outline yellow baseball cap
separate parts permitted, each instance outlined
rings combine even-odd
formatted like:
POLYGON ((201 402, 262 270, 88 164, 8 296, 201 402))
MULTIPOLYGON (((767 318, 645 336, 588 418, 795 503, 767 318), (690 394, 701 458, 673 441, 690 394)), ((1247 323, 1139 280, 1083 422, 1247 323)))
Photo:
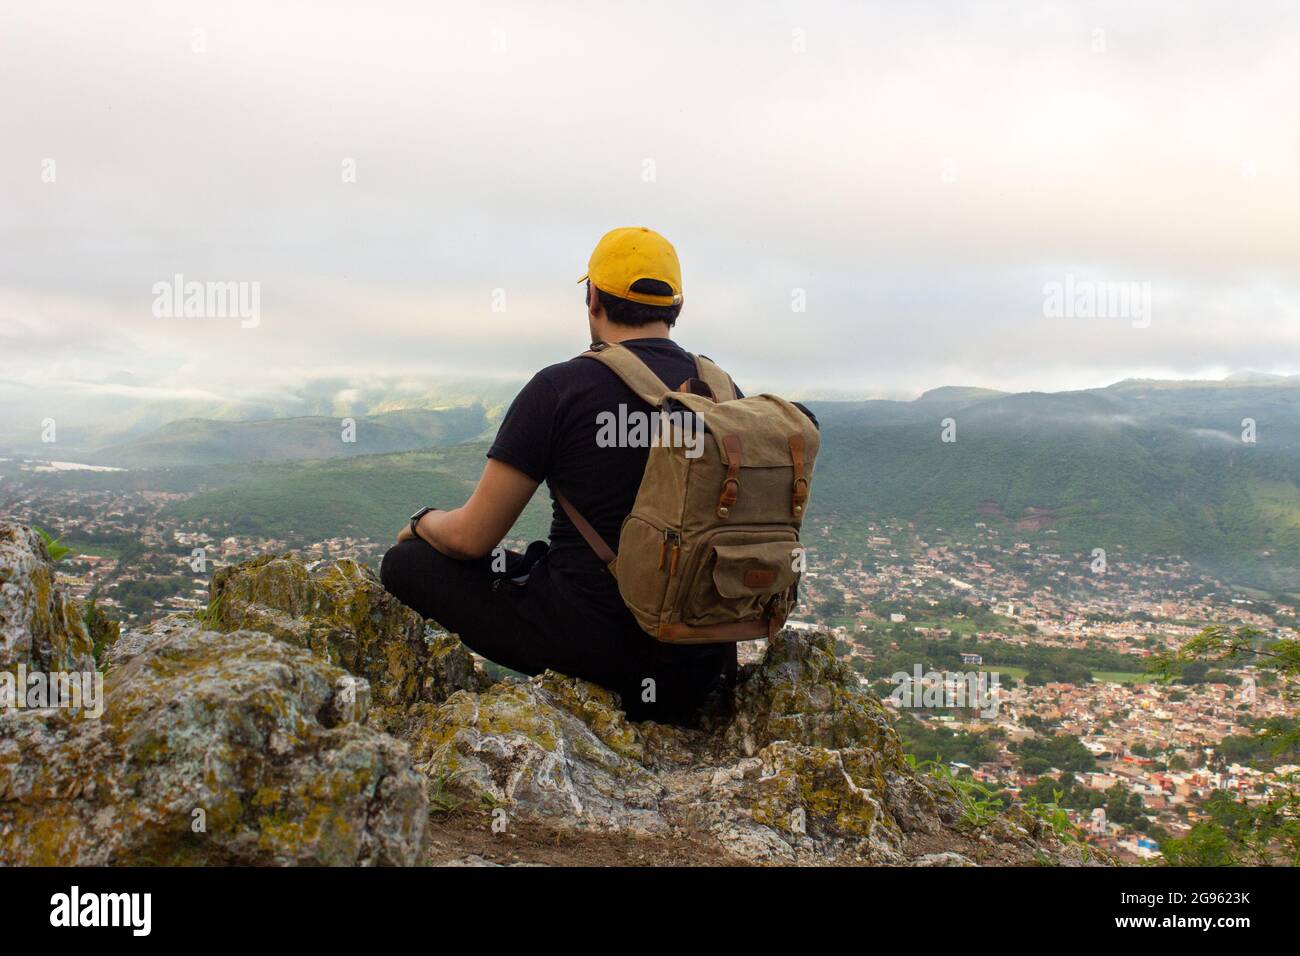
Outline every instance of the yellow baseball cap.
POLYGON ((605 293, 647 305, 670 306, 682 302, 682 285, 680 265, 674 247, 662 235, 645 227, 621 227, 606 233, 598 243, 590 258, 587 272, 578 282, 588 281, 605 293), (660 280, 672 289, 672 294, 655 294, 633 291, 631 287, 640 279, 660 280))

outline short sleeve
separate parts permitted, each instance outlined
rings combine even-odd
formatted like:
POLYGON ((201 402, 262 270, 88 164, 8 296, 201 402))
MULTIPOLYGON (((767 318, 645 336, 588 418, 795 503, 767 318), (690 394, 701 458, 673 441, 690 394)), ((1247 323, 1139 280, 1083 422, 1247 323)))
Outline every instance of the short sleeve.
POLYGON ((544 481, 551 470, 558 404, 558 394, 554 386, 542 373, 537 373, 513 400, 487 453, 488 458, 498 460, 517 469, 539 483, 544 481))

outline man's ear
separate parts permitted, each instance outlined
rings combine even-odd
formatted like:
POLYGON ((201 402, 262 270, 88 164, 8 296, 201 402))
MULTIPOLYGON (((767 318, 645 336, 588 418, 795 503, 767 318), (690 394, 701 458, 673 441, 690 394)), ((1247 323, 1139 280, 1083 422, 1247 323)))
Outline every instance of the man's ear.
POLYGON ((587 286, 587 300, 589 316, 593 321, 604 318, 604 310, 599 297, 589 280, 587 286))

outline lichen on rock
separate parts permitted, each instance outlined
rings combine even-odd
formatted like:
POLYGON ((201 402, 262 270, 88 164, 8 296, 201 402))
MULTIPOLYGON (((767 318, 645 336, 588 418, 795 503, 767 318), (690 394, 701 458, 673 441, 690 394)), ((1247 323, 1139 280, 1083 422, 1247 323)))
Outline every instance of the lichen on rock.
POLYGON ((213 575, 205 624, 215 630, 259 630, 304 648, 370 682, 376 696, 378 726, 402 725, 402 708, 419 702, 439 703, 458 690, 483 690, 489 682, 465 647, 451 635, 438 634, 417 615, 386 592, 372 571, 350 559, 306 565, 288 555, 266 556, 220 569, 213 575))
MULTIPOLYGON (((438 785, 472 806, 482 804, 560 829, 683 835, 715 841, 738 862, 902 864, 931 851, 911 848, 913 839, 930 841, 946 834, 965 849, 978 839, 960 835, 952 828, 961 811, 941 783, 910 768, 884 707, 835 656, 830 635, 785 633, 773 638, 761 663, 743 669, 729 704, 703 716, 696 729, 628 722, 615 695, 587 682, 548 672, 527 681, 497 684, 485 693, 461 692, 425 713, 413 741, 418 767, 438 785)), ((1047 834, 1010 830, 1022 863, 1042 854, 1057 862, 1078 862, 1047 834)))
MULTIPOLYGON (((456 636, 442 633, 387 594, 371 571, 349 560, 308 565, 285 555, 263 557, 216 572, 206 613, 172 616, 123 634, 103 654, 109 708, 98 722, 59 712, 14 711, 0 715, 0 859, 31 863, 414 863, 423 860, 432 795, 440 813, 455 809, 599 840, 605 833, 703 846, 729 862, 957 865, 984 862, 1085 862, 1033 816, 1013 810, 974 832, 963 824, 959 798, 949 785, 909 765, 885 708, 836 657, 830 635, 785 632, 771 639, 761 662, 743 668, 734 691, 687 728, 629 721, 615 692, 555 672, 491 683, 456 636), (205 830, 193 830, 194 810, 203 810, 205 830)), ((85 661, 91 641, 53 582, 48 556, 25 528, 0 527, 0 652, 13 659, 85 661)), ((448 860, 483 859, 484 846, 461 852, 441 836, 448 860)))
POLYGON ((584 828, 627 829, 651 833, 667 828, 658 808, 662 785, 640 761, 644 752, 638 735, 619 710, 617 695, 589 683, 565 678, 548 672, 529 681, 499 683, 483 693, 458 692, 431 715, 429 724, 416 735, 415 753, 418 765, 429 777, 465 799, 506 808, 508 812, 539 816, 584 828))
MULTIPOLYGON (((363 725, 369 692, 365 681, 305 650, 261 632, 204 630, 195 620, 172 616, 114 643, 106 655, 105 709, 100 719, 62 709, 0 709, 0 859, 16 865, 188 864, 412 864, 422 859, 429 807, 423 779, 412 770, 405 744, 363 725)), ((27 596, 40 595, 35 611, 17 617, 20 622, 35 620, 46 637, 67 626, 62 617, 51 627, 41 608, 66 608, 69 604, 54 584, 48 556, 26 529, 0 528, 0 541, 17 544, 0 554, 9 610, 34 606, 27 596)), ((40 640, 30 642, 33 660, 42 662, 40 640)))
POLYGON ((74 718, 63 711, 6 713, 0 719, 0 855, 14 863, 78 865, 204 863, 255 864, 409 864, 419 861, 428 802, 404 744, 362 725, 355 692, 342 701, 339 693, 357 678, 275 638, 254 632, 216 633, 174 620, 128 659, 119 656, 106 679, 107 709, 100 720, 74 718))
POLYGON ((807 634, 785 631, 772 638, 761 663, 747 666, 739 677, 731 719, 722 727, 721 740, 725 745, 751 755, 774 741, 783 740, 830 748, 871 747, 893 768, 903 765, 902 751, 890 720, 879 700, 861 688, 853 671, 834 655, 834 638, 824 631, 807 634))
POLYGON ((44 671, 94 671, 93 643, 76 604, 55 586, 53 566, 44 542, 32 528, 15 524, 0 524, 0 670, 13 671, 20 663, 29 669, 44 671))

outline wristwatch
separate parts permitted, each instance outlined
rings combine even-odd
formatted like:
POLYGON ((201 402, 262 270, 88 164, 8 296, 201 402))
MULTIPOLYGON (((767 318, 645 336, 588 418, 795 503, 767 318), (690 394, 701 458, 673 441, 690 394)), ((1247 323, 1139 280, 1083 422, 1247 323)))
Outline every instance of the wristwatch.
POLYGON ((415 538, 420 540, 424 540, 420 535, 417 528, 419 521, 428 513, 438 509, 430 506, 425 506, 412 515, 410 519, 410 529, 415 538))

